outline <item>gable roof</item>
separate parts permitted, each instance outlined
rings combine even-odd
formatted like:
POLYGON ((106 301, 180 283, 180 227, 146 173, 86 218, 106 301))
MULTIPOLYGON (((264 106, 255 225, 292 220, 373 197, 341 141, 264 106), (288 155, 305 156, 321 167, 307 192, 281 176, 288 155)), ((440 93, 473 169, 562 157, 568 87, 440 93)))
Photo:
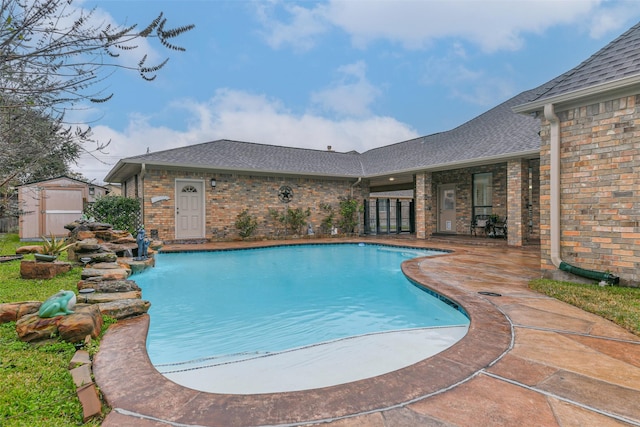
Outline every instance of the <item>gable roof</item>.
POLYGON ((530 112, 540 110, 545 104, 552 103, 556 104, 582 98, 596 97, 600 93, 621 90, 628 91, 630 86, 640 86, 640 23, 638 23, 594 54, 576 67, 547 83, 549 89, 536 98, 521 106, 514 108, 516 112, 530 112))
POLYGON ((85 185, 92 187, 97 187, 107 189, 105 186, 100 185, 85 181, 81 180, 65 175, 61 175, 55 177, 31 181, 27 183, 19 185, 15 188, 26 186, 30 186, 36 184, 64 179, 69 180, 85 185))
POLYGON ((540 140, 538 135, 539 123, 535 118, 514 113, 511 108, 538 96, 542 87, 524 92, 452 130, 397 143, 367 151, 361 154, 354 151, 343 153, 225 140, 214 141, 121 159, 107 175, 105 181, 121 182, 140 171, 142 164, 165 167, 268 174, 284 174, 346 178, 371 177, 394 173, 437 169, 457 165, 486 163, 518 157, 534 157, 539 154, 540 140))

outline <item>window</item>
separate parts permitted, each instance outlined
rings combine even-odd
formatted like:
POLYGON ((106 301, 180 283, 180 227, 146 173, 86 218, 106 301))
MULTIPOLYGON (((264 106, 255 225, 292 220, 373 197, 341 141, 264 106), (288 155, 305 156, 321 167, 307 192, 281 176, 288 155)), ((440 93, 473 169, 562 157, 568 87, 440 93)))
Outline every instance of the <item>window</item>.
POLYGON ((492 173, 473 174, 473 215, 490 215, 492 212, 492 173))
POLYGON ((197 193, 197 189, 194 186, 188 185, 184 187, 183 187, 181 191, 181 192, 186 193, 197 193))

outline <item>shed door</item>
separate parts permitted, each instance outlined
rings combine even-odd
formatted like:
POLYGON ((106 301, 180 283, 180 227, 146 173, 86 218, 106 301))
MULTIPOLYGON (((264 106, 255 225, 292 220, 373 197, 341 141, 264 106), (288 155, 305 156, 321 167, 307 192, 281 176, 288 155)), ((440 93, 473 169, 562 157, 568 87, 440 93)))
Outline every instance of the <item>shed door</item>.
POLYGON ((41 199, 40 226, 41 234, 46 235, 54 234, 57 237, 68 236, 68 231, 64 226, 80 218, 82 214, 84 206, 83 199, 83 192, 82 188, 43 188, 41 192, 41 199))
POLYGON ((202 181, 180 180, 176 180, 176 239, 183 239, 204 238, 204 184, 202 181))
POLYGON ((443 185, 439 187, 439 195, 438 230, 439 232, 450 233, 456 233, 456 201, 455 184, 449 184, 447 185, 443 185))

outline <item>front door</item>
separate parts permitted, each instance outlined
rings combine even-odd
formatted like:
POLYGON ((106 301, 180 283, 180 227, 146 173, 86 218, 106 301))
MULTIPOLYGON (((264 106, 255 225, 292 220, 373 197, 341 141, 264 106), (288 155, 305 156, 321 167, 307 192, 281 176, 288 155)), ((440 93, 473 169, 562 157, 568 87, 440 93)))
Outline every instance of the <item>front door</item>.
POLYGON ((187 180, 176 180, 176 239, 185 239, 204 238, 204 185, 203 181, 187 180))
POLYGON ((439 201, 438 224, 438 231, 445 233, 456 233, 456 203, 455 184, 448 184, 439 186, 439 201))

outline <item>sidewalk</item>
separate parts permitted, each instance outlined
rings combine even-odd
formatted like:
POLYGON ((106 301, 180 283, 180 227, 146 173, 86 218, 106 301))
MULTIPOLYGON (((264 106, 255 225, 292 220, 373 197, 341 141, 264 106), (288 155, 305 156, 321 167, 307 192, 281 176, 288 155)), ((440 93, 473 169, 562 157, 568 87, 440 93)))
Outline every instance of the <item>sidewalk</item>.
MULTIPOLYGON (((229 395, 206 393, 184 388, 166 379, 153 368, 146 355, 145 340, 149 317, 145 316, 117 323, 108 332, 94 361, 94 374, 101 391, 113 409, 102 426, 220 426, 317 425, 340 427, 491 426, 605 426, 640 425, 640 338, 605 320, 528 289, 528 281, 539 276, 539 248, 513 248, 403 239, 396 244, 455 250, 452 254, 404 262, 403 269, 407 275, 464 306, 471 318, 469 333, 458 343, 441 353, 409 367, 384 375, 347 384, 297 392, 250 395, 229 395)), ((235 243, 165 247, 174 250, 200 250, 239 245, 235 243)), ((381 243, 392 244, 394 240, 384 239, 381 243)))

